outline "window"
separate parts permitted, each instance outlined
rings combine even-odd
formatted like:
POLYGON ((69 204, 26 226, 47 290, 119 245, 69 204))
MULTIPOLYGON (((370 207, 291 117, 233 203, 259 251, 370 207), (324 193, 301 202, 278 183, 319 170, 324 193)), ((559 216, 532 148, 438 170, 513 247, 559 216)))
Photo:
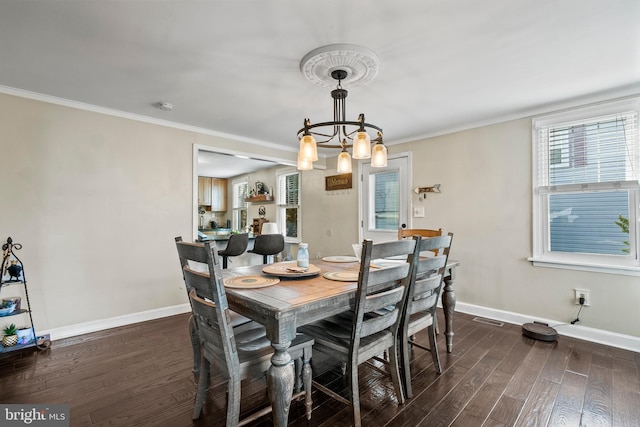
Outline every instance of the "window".
POLYGON ((571 265, 572 267, 634 269, 640 266, 638 259, 638 226, 640 194, 640 142, 638 126, 639 99, 633 99, 551 115, 534 119, 534 161, 533 165, 534 201, 534 261, 571 265))
POLYGON ((301 221, 300 202, 299 173, 297 172, 281 172, 277 174, 277 196, 278 214, 277 219, 278 227, 284 235, 287 242, 296 243, 301 242, 301 221))
POLYGON ((246 178, 240 181, 233 181, 232 184, 233 191, 232 206, 232 226, 234 230, 244 231, 247 227, 247 205, 245 199, 247 196, 247 192, 248 184, 246 178))
POLYGON ((370 188, 373 189, 372 196, 370 201, 371 205, 369 211, 372 216, 369 221, 369 224, 373 225, 375 230, 390 230, 397 231, 399 227, 399 213, 400 209, 399 184, 399 170, 391 170, 378 173, 372 173, 370 176, 370 188))

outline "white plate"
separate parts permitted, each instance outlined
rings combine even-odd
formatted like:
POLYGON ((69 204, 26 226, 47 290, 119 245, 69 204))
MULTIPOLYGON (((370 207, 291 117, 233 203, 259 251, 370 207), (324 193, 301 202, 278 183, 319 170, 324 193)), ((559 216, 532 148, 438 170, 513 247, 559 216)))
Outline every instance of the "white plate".
POLYGON ((343 263, 355 262, 359 262, 358 258, 354 256, 326 256, 328 257, 323 257, 322 260, 326 262, 343 263))

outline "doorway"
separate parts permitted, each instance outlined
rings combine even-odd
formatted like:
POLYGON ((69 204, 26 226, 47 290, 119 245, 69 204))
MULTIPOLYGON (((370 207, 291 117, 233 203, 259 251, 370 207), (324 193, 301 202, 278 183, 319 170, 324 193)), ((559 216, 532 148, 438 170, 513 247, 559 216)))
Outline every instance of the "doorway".
POLYGON ((403 223, 409 226, 410 198, 411 153, 401 153, 388 158, 387 167, 381 168, 372 168, 370 162, 360 164, 361 189, 360 194, 360 240, 369 239, 378 242, 396 240, 398 230, 403 223))

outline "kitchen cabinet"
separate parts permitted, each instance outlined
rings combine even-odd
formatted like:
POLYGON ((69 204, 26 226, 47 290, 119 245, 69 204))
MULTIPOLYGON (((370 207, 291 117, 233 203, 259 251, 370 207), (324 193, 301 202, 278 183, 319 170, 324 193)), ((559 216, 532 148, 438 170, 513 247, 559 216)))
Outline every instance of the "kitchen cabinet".
POLYGON ((211 206, 212 200, 212 178, 199 176, 198 179, 198 206, 211 206))
POLYGON ((219 178, 211 178, 211 186, 212 190, 211 195, 211 210, 217 212, 223 212, 227 211, 227 179, 219 178))
POLYGON ((227 211, 227 186, 228 180, 223 178, 215 178, 198 176, 198 205, 208 207, 208 210, 215 212, 223 212, 227 211))

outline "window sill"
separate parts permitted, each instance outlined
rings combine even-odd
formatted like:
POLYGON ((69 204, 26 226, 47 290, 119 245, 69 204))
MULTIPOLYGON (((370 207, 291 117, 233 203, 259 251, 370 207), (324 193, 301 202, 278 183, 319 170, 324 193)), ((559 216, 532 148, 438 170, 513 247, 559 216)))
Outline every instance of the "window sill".
POLYGON ((640 267, 626 266, 617 266, 590 264, 572 263, 561 261, 553 261, 534 258, 528 258, 527 260, 531 262, 534 267, 540 267, 564 269, 573 270, 593 272, 609 274, 636 276, 640 276, 640 267))

